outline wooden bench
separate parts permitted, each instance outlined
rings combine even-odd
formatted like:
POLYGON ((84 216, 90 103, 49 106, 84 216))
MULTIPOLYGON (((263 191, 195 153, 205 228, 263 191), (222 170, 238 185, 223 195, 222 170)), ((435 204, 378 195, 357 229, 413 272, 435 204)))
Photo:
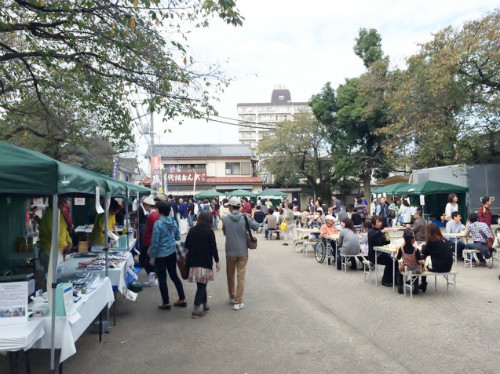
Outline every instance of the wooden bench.
POLYGON ((435 276, 435 290, 437 293, 437 277, 442 276, 446 279, 447 285, 447 293, 450 284, 453 284, 454 288, 454 296, 456 296, 456 278, 457 272, 446 272, 442 273, 436 272, 432 272, 427 270, 421 273, 416 273, 410 272, 405 270, 403 274, 404 288, 404 294, 406 297, 406 289, 409 288, 410 292, 410 296, 412 299, 413 288, 414 282, 420 277, 424 276, 428 277, 435 276), (454 283, 450 283, 449 279, 451 276, 453 278, 453 282, 454 283))

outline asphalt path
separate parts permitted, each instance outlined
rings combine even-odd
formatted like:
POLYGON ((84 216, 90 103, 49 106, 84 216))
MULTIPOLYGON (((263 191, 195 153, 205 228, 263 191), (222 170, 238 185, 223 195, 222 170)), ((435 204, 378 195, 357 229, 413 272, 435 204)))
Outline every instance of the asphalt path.
MULTIPOLYGON (((189 304, 187 308, 177 308, 167 311, 156 309, 160 299, 158 287, 145 288, 135 303, 118 297, 116 304, 116 324, 100 344, 96 335, 88 331, 76 342, 77 353, 64 362, 64 372, 73 374, 104 373, 355 373, 498 373, 500 364, 499 268, 464 268, 462 262, 457 265, 457 297, 453 296, 452 287, 447 294, 445 279, 438 279, 437 294, 431 277, 427 292, 410 298, 393 292, 391 288, 364 281, 363 271, 347 270, 347 275, 326 264, 318 264, 310 250, 307 259, 303 253, 295 253, 292 246, 283 246, 283 240, 264 240, 263 235, 258 234, 259 244, 256 250, 250 251, 244 297, 245 309, 236 312, 228 302, 225 268, 224 235, 217 229, 216 234, 222 269, 208 286, 210 312, 202 318, 192 320, 191 313, 196 285, 183 280, 189 304)), ((32 373, 48 373, 48 352, 33 350, 31 354, 32 373)), ((173 284, 168 282, 170 297, 173 302, 177 297, 173 284)), ((143 271, 140 276, 143 281, 146 277, 143 271)), ((6 366, 3 358, 0 370, 6 366)))

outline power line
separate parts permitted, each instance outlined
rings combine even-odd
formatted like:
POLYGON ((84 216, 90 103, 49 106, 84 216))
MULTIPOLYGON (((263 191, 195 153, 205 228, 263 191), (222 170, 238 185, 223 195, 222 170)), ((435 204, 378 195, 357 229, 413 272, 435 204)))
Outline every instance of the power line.
POLYGON ((244 123, 259 125, 273 126, 271 127, 276 128, 279 126, 276 123, 260 122, 251 121, 236 119, 228 117, 221 116, 217 115, 216 117, 222 118, 224 119, 236 121, 244 123))
MULTIPOLYGON (((214 122, 224 124, 241 127, 246 125, 242 125, 237 123, 233 123, 225 121, 218 120, 211 118, 205 118, 205 120, 214 122)), ((245 127, 250 127, 253 129, 260 129, 271 130, 267 127, 254 125, 255 126, 247 126, 245 127)), ((222 118, 224 117, 216 116, 222 118)))

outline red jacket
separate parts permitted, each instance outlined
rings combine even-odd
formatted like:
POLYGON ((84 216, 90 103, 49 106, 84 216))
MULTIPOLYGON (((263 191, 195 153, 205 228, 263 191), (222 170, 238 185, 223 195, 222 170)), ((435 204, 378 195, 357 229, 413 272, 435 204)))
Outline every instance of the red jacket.
POLYGON ((150 246, 151 242, 154 224, 158 219, 159 218, 157 213, 154 209, 148 216, 145 229, 144 230, 142 240, 142 245, 146 246, 150 246))
POLYGON ((491 229, 491 213, 490 209, 484 206, 482 206, 478 208, 478 218, 479 222, 481 222, 486 223, 491 229))

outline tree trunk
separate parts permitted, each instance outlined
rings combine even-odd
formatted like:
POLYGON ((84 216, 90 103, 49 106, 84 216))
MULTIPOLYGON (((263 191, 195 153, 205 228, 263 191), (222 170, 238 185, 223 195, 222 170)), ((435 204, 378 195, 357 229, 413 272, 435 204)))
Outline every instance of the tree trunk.
MULTIPOLYGON (((370 185, 371 179, 371 169, 369 169, 364 175, 362 179, 363 183, 364 196, 368 203, 369 204, 371 203, 371 189, 370 185)), ((369 210, 369 206, 367 208, 368 212, 369 210)))

